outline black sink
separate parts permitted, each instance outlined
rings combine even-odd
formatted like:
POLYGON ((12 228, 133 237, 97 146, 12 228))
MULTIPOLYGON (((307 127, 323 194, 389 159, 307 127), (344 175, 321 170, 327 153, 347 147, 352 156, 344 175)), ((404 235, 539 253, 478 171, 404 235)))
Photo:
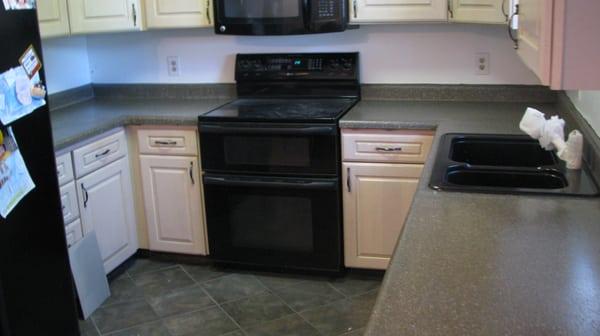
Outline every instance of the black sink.
POLYGON ((554 152, 543 150, 537 141, 526 136, 514 135, 447 134, 442 137, 430 184, 432 188, 437 190, 527 194, 532 193, 545 194, 589 196, 598 196, 598 188, 586 168, 579 171, 567 170, 563 162, 559 160, 554 152))

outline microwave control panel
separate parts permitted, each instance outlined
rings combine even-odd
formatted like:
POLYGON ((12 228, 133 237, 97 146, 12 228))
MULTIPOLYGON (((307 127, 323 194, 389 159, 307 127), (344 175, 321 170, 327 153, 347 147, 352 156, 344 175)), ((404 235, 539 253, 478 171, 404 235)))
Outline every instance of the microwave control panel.
POLYGON ((273 80, 286 78, 311 79, 341 79, 346 80, 358 78, 358 53, 325 53, 321 54, 241 54, 237 55, 236 64, 236 80, 273 80))
POLYGON ((335 18, 339 16, 340 6, 340 2, 335 0, 316 0, 316 12, 318 20, 327 20, 335 18))

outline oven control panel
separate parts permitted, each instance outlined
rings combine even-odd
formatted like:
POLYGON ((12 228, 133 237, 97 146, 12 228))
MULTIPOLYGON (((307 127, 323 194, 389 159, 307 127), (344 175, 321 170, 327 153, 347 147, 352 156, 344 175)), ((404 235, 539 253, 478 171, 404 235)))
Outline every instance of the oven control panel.
POLYGON ((325 79, 334 80, 358 80, 358 53, 323 53, 321 54, 238 54, 236 60, 236 80, 264 80, 293 79, 321 80, 325 79))

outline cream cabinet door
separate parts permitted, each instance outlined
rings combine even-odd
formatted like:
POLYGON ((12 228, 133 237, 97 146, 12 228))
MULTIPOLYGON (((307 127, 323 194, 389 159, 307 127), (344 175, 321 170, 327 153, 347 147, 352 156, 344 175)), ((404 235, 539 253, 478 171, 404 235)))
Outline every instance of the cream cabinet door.
POLYGON ((205 228, 202 213, 201 188, 200 171, 197 157, 164 156, 142 155, 140 159, 144 201, 148 227, 150 250, 157 251, 207 255, 205 228))
POLYGON ((350 0, 351 16, 351 22, 356 23, 381 23, 400 22, 423 21, 447 21, 448 0, 350 0))
POLYGON ((84 235, 95 231, 104 265, 105 270, 107 274, 135 254, 138 248, 136 223, 134 214, 133 195, 129 165, 126 156, 77 180, 79 204, 84 235))
POLYGON ((503 24, 507 23, 509 16, 510 4, 511 0, 449 0, 449 20, 455 22, 480 23, 499 24, 503 24))
POLYGON ((551 76, 552 48, 553 0, 519 0, 519 19, 518 35, 519 43, 517 53, 523 61, 538 77, 543 85, 550 85, 551 76))
POLYGON ((389 263, 413 200, 422 171, 424 165, 416 164, 343 163, 343 169, 345 190, 343 198, 344 214, 344 231, 345 263, 346 267, 376 269, 386 269, 389 263))
POLYGON ((121 31, 140 30, 142 13, 140 9, 140 0, 68 0, 71 29, 71 33, 87 33, 106 32, 121 31))
POLYGON ((145 0, 146 22, 148 28, 175 28, 198 27, 208 27, 212 26, 212 0, 145 0))
POLYGON ((37 0, 37 10, 41 36, 43 38, 56 37, 69 35, 70 31, 69 26, 69 22, 67 6, 67 0, 37 0))

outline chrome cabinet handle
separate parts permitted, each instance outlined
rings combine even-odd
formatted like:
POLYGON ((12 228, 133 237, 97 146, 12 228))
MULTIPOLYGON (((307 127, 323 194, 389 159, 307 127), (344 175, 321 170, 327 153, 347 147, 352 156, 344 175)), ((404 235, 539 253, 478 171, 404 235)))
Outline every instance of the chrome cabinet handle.
POLYGON ((135 3, 133 3, 132 6, 132 12, 134 27, 137 27, 137 15, 135 3))
POLYGON ((391 152, 400 152, 402 151, 402 147, 386 148, 388 147, 375 147, 376 151, 391 152))
POLYGON ((107 155, 112 151, 109 149, 105 150, 104 152, 96 154, 95 157, 95 158, 99 158, 107 155))
POLYGON ((83 192, 84 192, 84 208, 87 208, 87 205, 89 200, 89 196, 88 192, 83 183, 81 183, 81 187, 83 192))
POLYGON ((346 183, 348 192, 352 192, 351 179, 351 169, 349 166, 347 169, 347 178, 346 183))
POLYGON ((211 20, 210 9, 210 1, 212 0, 206 0, 206 16, 208 24, 212 24, 211 20))
POLYGON ((455 18, 454 17, 453 6, 452 1, 454 0, 448 0, 448 11, 451 19, 455 18))
POLYGON ((503 0, 502 3, 501 8, 502 12, 505 17, 505 21, 508 21, 510 16, 509 13, 506 8, 507 2, 507 0, 503 0))
POLYGON ((195 181, 193 172, 194 166, 193 160, 191 163, 190 161, 190 164, 189 173, 192 184, 193 185, 195 185, 195 181))
POLYGON ((519 4, 515 4, 515 10, 510 17, 509 21, 508 22, 508 33, 510 38, 514 43, 514 49, 519 49, 519 42, 518 37, 514 35, 514 29, 513 31, 512 26, 515 16, 519 16, 519 4))
POLYGON ((153 144, 158 145, 163 145, 172 146, 177 145, 177 142, 175 141, 162 141, 158 140, 153 142, 155 143, 153 144))
POLYGON ((357 18, 357 0, 353 0, 353 12, 354 18, 357 18))

